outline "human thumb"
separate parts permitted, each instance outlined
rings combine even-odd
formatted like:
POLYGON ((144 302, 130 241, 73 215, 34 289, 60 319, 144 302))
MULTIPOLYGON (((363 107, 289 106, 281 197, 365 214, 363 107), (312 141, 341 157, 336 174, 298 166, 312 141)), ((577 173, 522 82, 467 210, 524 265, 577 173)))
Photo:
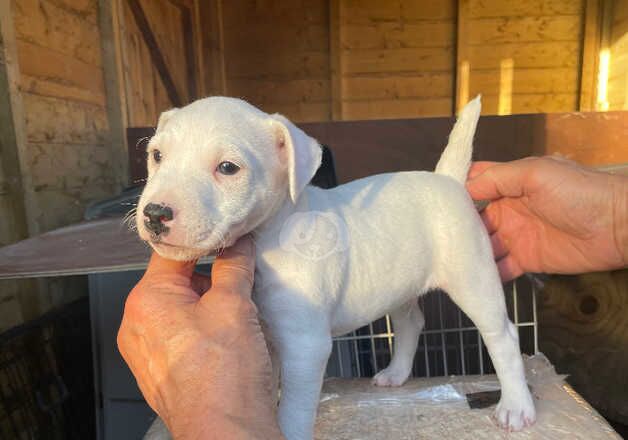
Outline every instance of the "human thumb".
POLYGON ((243 236, 234 245, 228 248, 214 261, 211 274, 212 284, 211 290, 217 289, 221 291, 237 293, 250 298, 253 284, 255 261, 255 251, 252 239, 248 236, 243 236))

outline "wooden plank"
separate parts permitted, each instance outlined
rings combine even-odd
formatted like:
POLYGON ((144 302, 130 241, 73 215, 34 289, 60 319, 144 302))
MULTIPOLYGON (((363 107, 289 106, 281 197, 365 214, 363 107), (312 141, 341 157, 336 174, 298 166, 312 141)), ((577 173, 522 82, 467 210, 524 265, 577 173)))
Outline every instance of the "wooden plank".
POLYGON ((105 100, 103 75, 101 67, 91 65, 78 60, 68 55, 26 42, 18 41, 17 45, 19 62, 22 75, 20 79, 20 86, 22 90, 32 93, 89 102, 95 104, 104 105, 105 100))
POLYGON ((513 16, 527 17, 542 16, 567 15, 576 15, 581 14, 582 2, 577 0, 536 0, 514 1, 492 0, 474 0, 470 1, 469 17, 474 19, 479 18, 496 17, 513 16))
POLYGON ((103 62, 103 73, 105 85, 107 120, 109 129, 105 135, 105 143, 112 150, 111 159, 114 171, 119 188, 123 188, 129 184, 129 165, 127 159, 128 149, 124 132, 127 121, 126 108, 126 100, 122 67, 122 59, 120 35, 119 4, 118 0, 98 0, 98 10, 103 62))
POLYGON ((384 49, 418 47, 448 47, 454 44, 454 24, 453 20, 432 22, 434 21, 406 24, 385 22, 366 25, 362 24, 345 24, 342 28, 342 49, 384 49))
POLYGON ((329 27, 328 23, 314 24, 302 20, 284 23, 280 26, 271 21, 267 21, 265 17, 260 17, 260 22, 243 27, 241 23, 226 28, 225 50, 229 53, 249 50, 263 40, 267 46, 271 46, 278 50, 307 51, 329 51, 329 44, 329 27))
POLYGON ((399 49, 375 50, 360 50, 356 49, 349 51, 343 51, 344 66, 346 74, 380 72, 405 72, 428 71, 451 71, 453 63, 453 48, 401 48, 399 49))
POLYGON ((469 31, 469 18, 470 0, 458 0, 456 31, 456 61, 454 99, 452 105, 452 113, 457 114, 470 99, 469 90, 470 61, 471 54, 467 35, 469 31))
MULTIPOLYGON (((106 110, 102 107, 80 102, 23 93, 23 99, 26 140, 31 143, 87 144, 104 144, 108 128, 106 110)), ((25 149, 23 158, 27 158, 30 153, 25 149)))
POLYGON ((237 57, 225 57, 225 70, 227 78, 282 78, 286 79, 307 78, 329 78, 329 52, 275 52, 273 48, 253 48, 249 51, 239 53, 237 57))
POLYGON ((110 165, 111 161, 111 152, 108 145, 90 145, 50 144, 40 143, 38 144, 29 144, 28 148, 33 152, 29 158, 29 169, 33 176, 33 184, 36 191, 48 189, 78 189, 90 186, 101 185, 105 187, 110 187, 116 183, 115 172, 110 165))
POLYGON ((451 97, 435 98, 379 99, 355 100, 343 100, 344 116, 346 120, 384 119, 411 118, 430 116, 442 116, 450 114, 451 108, 451 97))
MULTIPOLYGON (((511 95, 511 113, 554 113, 575 111, 577 107, 577 95, 574 93, 543 93, 539 94, 529 93, 520 93, 511 95)), ((487 95, 482 96, 483 107, 482 114, 490 115, 499 113, 499 95, 487 95)), ((470 96, 472 97, 481 92, 471 89, 470 96)))
POLYGON ((586 0, 585 9, 581 64, 581 71, 579 105, 579 110, 584 111, 590 111, 595 108, 597 80, 599 56, 601 19, 602 21, 601 6, 602 0, 586 0))
POLYGON ((330 81, 327 79, 304 79, 284 80, 280 79, 276 80, 272 79, 233 79, 229 81, 231 95, 237 96, 257 102, 275 103, 287 103, 317 101, 325 101, 329 100, 330 92, 330 81))
POLYGON ((453 88, 453 74, 449 72, 442 72, 432 73, 427 72, 402 76, 391 73, 377 77, 369 76, 345 77, 342 82, 343 92, 343 99, 347 100, 358 99, 406 98, 435 97, 451 97, 453 88))
POLYGON ((593 405, 603 416, 620 423, 628 423, 628 402, 625 397, 628 392, 628 382, 625 372, 628 365, 628 357, 625 348, 628 343, 628 269, 571 276, 553 276, 546 283, 539 301, 538 316, 543 336, 540 340, 540 349, 555 363, 557 370, 569 374, 569 381, 587 401, 593 405), (598 371, 604 374, 594 374, 598 371))
POLYGON ((341 41, 344 35, 345 28, 341 26, 342 3, 341 0, 329 0, 329 40, 330 86, 330 120, 343 120, 342 98, 343 94, 343 77, 344 73, 342 68, 341 41))
POLYGON ((581 36, 581 19, 580 15, 568 16, 526 17, 491 18, 472 20, 467 37, 470 44, 482 44, 535 42, 550 41, 578 41, 581 36))
POLYGON ((0 95, 4 101, 2 106, 3 112, 3 138, 7 143, 6 152, 3 147, 2 159, 5 177, 12 176, 15 194, 15 210, 16 220, 20 225, 17 238, 39 232, 34 217, 38 210, 34 197, 31 174, 26 172, 28 166, 26 158, 28 153, 26 149, 27 133, 25 119, 26 111, 19 88, 19 79, 21 75, 19 67, 17 51, 17 41, 13 19, 14 15, 13 2, 0 2, 0 25, 1 39, 3 47, 1 69, 3 77, 2 82, 3 91, 0 95))
POLYGON ((14 0, 15 7, 14 22, 17 39, 52 49, 97 67, 101 65, 101 51, 99 30, 93 18, 88 19, 86 15, 71 12, 49 0, 14 0))
POLYGON ((343 25, 346 23, 370 23, 378 21, 396 21, 400 19, 401 15, 401 2, 397 1, 363 0, 343 0, 342 9, 342 13, 340 17, 340 21, 343 25))
POLYGON ((196 55, 194 38, 195 32, 192 19, 192 11, 188 8, 182 8, 181 24, 185 49, 186 71, 187 80, 188 102, 190 102, 198 98, 198 94, 196 78, 197 74, 196 61, 196 55))
POLYGON ((148 48, 151 60, 158 72, 161 80, 168 94, 169 99, 174 106, 178 107, 182 105, 183 101, 177 90, 173 79, 166 64, 165 60, 145 14, 138 0, 127 0, 136 23, 140 30, 144 41, 148 48))
POLYGON ((438 1, 401 1, 401 15, 404 21, 417 20, 434 20, 441 19, 454 20, 457 13, 457 4, 456 0, 440 0, 438 1))
POLYGON ((207 1, 199 2, 199 9, 200 19, 203 23, 202 34, 202 50, 206 55, 204 59, 204 76, 202 81, 205 85, 208 94, 227 95, 226 83, 224 49, 224 33, 222 19, 222 1, 218 0, 207 1))
POLYGON ((482 46, 469 46, 469 57, 471 68, 478 69, 482 69, 499 68, 501 60, 508 58, 513 59, 514 65, 518 68, 528 68, 579 67, 581 46, 579 42, 541 42, 537 43, 509 44, 496 45, 489 48, 482 46))
MULTIPOLYGON (((515 65, 512 86, 512 94, 529 93, 578 93, 578 83, 579 75, 575 68, 546 68, 516 69, 515 65)), ((471 70, 470 75, 470 83, 469 87, 474 93, 493 94, 498 94, 501 85, 500 74, 500 70, 471 70)))

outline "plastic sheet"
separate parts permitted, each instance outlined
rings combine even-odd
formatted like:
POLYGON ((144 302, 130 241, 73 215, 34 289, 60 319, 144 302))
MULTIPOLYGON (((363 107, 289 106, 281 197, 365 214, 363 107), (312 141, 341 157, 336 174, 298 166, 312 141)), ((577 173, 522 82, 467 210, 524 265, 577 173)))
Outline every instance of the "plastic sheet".
POLYGON ((495 406, 482 409, 470 409, 467 394, 499 390, 499 384, 495 375, 481 376, 454 376, 442 378, 412 379, 401 388, 375 388, 368 379, 329 379, 325 382, 317 421, 315 438, 319 440, 336 439, 456 439, 569 439, 621 439, 596 411, 592 408, 564 382, 565 376, 557 375, 551 363, 542 354, 525 358, 526 376, 533 393, 537 410, 537 423, 521 432, 508 433, 496 426, 491 417, 495 406))
MULTIPOLYGON (((496 426, 491 417, 495 406, 479 409, 470 409, 467 396, 474 393, 499 390, 499 384, 495 375, 479 376, 457 376, 417 379, 412 379, 401 388, 381 388, 371 385, 370 379, 326 379, 321 396, 315 434, 315 440, 364 440, 387 439, 391 440, 446 439, 464 440, 502 439, 589 440, 607 439, 622 440, 597 412, 563 381, 566 376, 558 375, 543 354, 524 358, 528 383, 532 390, 537 408, 537 423, 521 432, 509 433, 496 426)), ((165 427, 160 421, 156 421, 144 438, 148 440, 165 440, 170 438, 165 427)))

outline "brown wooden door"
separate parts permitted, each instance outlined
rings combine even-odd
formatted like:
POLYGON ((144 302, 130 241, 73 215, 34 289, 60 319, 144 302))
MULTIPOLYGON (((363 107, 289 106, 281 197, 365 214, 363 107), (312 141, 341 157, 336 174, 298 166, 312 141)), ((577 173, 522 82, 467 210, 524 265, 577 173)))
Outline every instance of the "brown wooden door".
POLYGON ((199 65, 196 38, 198 34, 197 28, 195 0, 120 0, 120 21, 121 63, 125 98, 122 104, 125 108, 127 126, 138 126, 155 125, 161 112, 170 108, 182 106, 199 97, 199 65))

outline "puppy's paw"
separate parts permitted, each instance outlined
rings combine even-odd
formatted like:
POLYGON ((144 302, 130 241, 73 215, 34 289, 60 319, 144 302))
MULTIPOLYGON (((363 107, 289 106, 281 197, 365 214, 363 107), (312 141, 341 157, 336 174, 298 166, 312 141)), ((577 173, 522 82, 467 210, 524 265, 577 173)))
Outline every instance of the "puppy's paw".
POLYGON ((403 385, 408 378, 410 372, 408 371, 392 368, 390 366, 376 374, 372 379, 372 384, 377 386, 381 386, 394 387, 403 385))
POLYGON ((531 396, 528 394, 519 399, 507 400, 502 398, 497 406, 494 415, 495 420, 498 425, 509 432, 514 431, 519 431, 534 424, 536 420, 536 411, 531 396))

